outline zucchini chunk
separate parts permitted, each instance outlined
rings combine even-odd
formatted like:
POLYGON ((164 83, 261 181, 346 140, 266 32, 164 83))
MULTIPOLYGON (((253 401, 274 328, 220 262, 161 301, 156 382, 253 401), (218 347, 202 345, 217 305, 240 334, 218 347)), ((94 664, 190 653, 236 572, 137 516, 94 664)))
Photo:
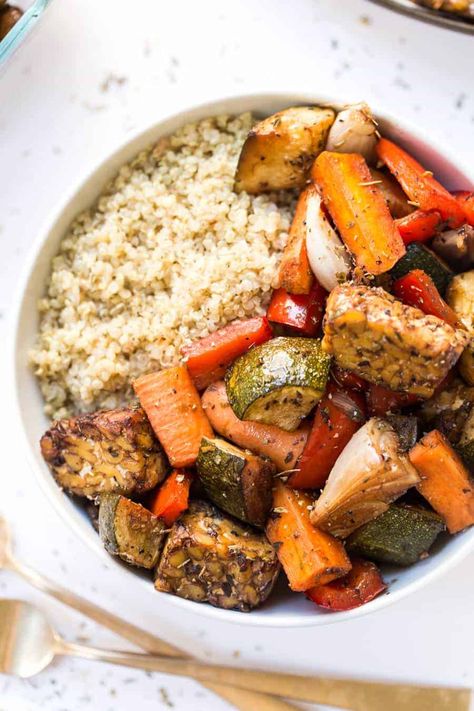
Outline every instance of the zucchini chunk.
POLYGON ((412 242, 406 246, 406 253, 389 272, 394 280, 401 278, 413 270, 421 269, 431 277, 441 295, 444 295, 445 291, 454 275, 453 271, 444 260, 440 258, 437 254, 420 242, 412 242))
POLYGON ((236 416, 242 420, 249 420, 277 426, 287 431, 294 431, 321 398, 328 378, 331 357, 322 351, 320 340, 294 337, 277 337, 253 349, 235 361, 226 374, 226 388, 229 402, 236 416))
POLYGON ((272 505, 272 496, 273 476, 277 470, 272 462, 248 451, 240 449, 222 439, 202 438, 196 466, 199 478, 209 499, 226 512, 245 522, 258 526, 264 526, 272 505))
POLYGON ((162 520, 140 504, 118 494, 105 494, 100 498, 99 517, 99 534, 106 550, 111 554, 119 557, 126 562, 135 566, 151 569, 156 566, 165 538, 165 525, 162 520))
POLYGON ((164 479, 168 470, 167 460, 154 435, 144 411, 139 408, 124 408, 93 413, 53 422, 52 426, 42 437, 40 443, 42 455, 60 486, 68 492, 81 497, 93 498, 104 493, 140 494, 152 489, 164 479))
POLYGON ((264 534, 256 531, 227 516, 209 502, 193 501, 188 509, 173 526, 165 545, 155 576, 155 588, 159 591, 171 593, 198 602, 207 602, 214 606, 246 612, 262 604, 270 594, 279 572, 280 567, 276 553, 264 534))
POLYGON ((453 278, 448 288, 446 295, 447 302, 471 334, 471 339, 460 358, 459 365, 459 371, 466 382, 470 385, 474 385, 474 270, 460 274, 453 278))
POLYGON ((372 418, 355 433, 338 458, 328 478, 324 488, 311 513, 311 521, 313 525, 337 537, 346 538, 356 529, 386 511, 391 503, 420 481, 419 476, 407 456, 400 452, 400 444, 398 436, 395 431, 386 421, 379 418, 372 418))
POLYGON ((335 115, 333 109, 314 107, 292 107, 277 113, 257 123, 249 133, 241 152, 235 178, 235 192, 245 191, 252 194, 282 189, 301 188, 305 185, 312 164, 315 158, 324 148, 329 130, 334 121, 335 115))
POLYGON ((457 449, 469 470, 470 470, 471 474, 474 472, 474 407, 471 406, 469 414, 465 420, 459 439, 457 449))
POLYGON ((446 528, 443 519, 435 512, 419 507, 404 505, 392 505, 385 513, 356 530, 346 542, 346 547, 349 553, 382 563, 404 566, 410 565, 427 556, 429 550, 437 537, 446 528))

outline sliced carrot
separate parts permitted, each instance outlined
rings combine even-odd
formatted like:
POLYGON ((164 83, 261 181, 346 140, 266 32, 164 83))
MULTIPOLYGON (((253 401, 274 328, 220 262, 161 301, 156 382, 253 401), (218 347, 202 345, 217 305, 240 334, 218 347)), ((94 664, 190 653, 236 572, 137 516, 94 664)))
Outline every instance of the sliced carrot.
POLYGON ((266 533, 269 540, 277 549, 277 554, 289 581, 290 588, 295 591, 303 592, 317 585, 325 584, 347 573, 352 567, 343 545, 330 535, 317 529, 310 523, 309 512, 312 502, 311 498, 278 482, 273 495, 273 512, 267 525, 266 533))
POLYGON ((220 381, 209 386, 203 394, 202 399, 203 408, 208 417, 213 429, 219 434, 241 447, 268 458, 274 462, 279 472, 293 470, 304 447, 308 436, 308 425, 304 422, 295 432, 288 432, 274 425, 270 425, 237 418, 229 403, 224 382, 220 381))
POLYGON ((357 154, 334 153, 325 151, 318 156, 313 165, 312 176, 322 192, 323 200, 343 240, 355 259, 358 266, 369 274, 377 275, 388 271, 405 253, 405 247, 379 186, 372 178, 370 171, 363 157, 357 154))
POLYGON ((421 477, 421 481, 417 486, 418 491, 430 504, 437 513, 443 517, 450 533, 456 533, 470 525, 474 524, 474 484, 465 465, 444 436, 437 430, 433 430, 424 436, 409 452, 409 458, 421 477))
POLYGON ((418 207, 425 211, 435 210, 439 211, 443 219, 449 222, 451 227, 458 227, 465 222, 465 215, 462 207, 453 196, 433 176, 432 172, 427 170, 410 155, 400 147, 388 139, 382 138, 377 145, 377 154, 397 180, 412 202, 418 207))
POLYGON ((442 224, 443 220, 440 213, 436 210, 430 211, 416 210, 406 216, 395 221, 405 245, 415 241, 420 242, 424 242, 432 238, 435 234, 438 227, 442 224))
POLYGON ((466 191, 457 191, 453 193, 453 194, 458 202, 461 206, 464 212, 466 220, 470 226, 474 226, 474 192, 466 191))
POLYGON ((308 199, 315 186, 310 186, 300 194, 289 233, 288 241, 283 253, 278 276, 278 286, 291 294, 309 294, 314 278, 309 263, 306 246, 307 216, 308 199))
POLYGON ((260 344, 272 338, 273 333, 268 320, 264 317, 258 317, 250 319, 235 321, 209 335, 191 343, 180 350, 193 381, 199 390, 203 390, 213 382, 222 379, 228 366, 238 357, 248 351, 252 346, 260 344))
POLYGON ((185 366, 178 366, 140 377, 133 384, 135 392, 150 421, 152 428, 160 441, 173 467, 184 467, 192 465, 196 461, 202 437, 213 437, 212 428, 202 408, 199 394, 185 366))
POLYGON ((189 500, 189 493, 192 480, 192 475, 185 470, 174 469, 159 489, 154 499, 151 503, 150 508, 153 513, 163 519, 167 526, 171 526, 179 516, 183 512, 188 508, 189 500))
POLYGON ((404 276, 394 282, 392 286, 392 290, 395 296, 408 305, 418 308, 426 314, 435 316, 443 320, 449 324, 454 328, 465 328, 458 318, 456 313, 451 308, 442 298, 435 284, 429 275, 422 270, 417 269, 409 272, 404 276))

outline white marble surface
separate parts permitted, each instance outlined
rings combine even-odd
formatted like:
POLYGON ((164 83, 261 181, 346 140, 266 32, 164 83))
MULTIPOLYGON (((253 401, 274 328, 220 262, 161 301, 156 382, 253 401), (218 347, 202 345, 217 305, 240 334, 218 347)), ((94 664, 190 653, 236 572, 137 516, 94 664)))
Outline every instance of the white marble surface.
MULTIPOLYGON (((469 162, 474 159, 473 39, 409 21, 360 0, 236 0, 226 3, 215 0, 156 2, 152 0, 56 0, 33 38, 16 56, 0 79, 0 342, 4 359, 15 284, 31 243, 48 214, 82 174, 125 139, 130 132, 180 105, 229 93, 287 89, 337 93, 352 98, 365 99, 418 124, 469 162)), ((163 636, 207 659, 292 670, 402 680, 474 685, 472 589, 474 585, 474 556, 428 588, 385 611, 348 624, 301 630, 260 630, 212 623, 196 614, 178 613, 161 597, 134 599, 121 585, 119 572, 101 564, 69 531, 43 497, 25 463, 19 439, 11 429, 8 400, 0 409, 2 492, 0 507, 14 525, 18 553, 33 565, 82 594, 145 626, 150 618, 161 618, 163 636)), ((190 681, 62 659, 34 680, 18 681, 0 676, 0 711, 73 711, 131 709, 139 703, 141 711, 172 708, 178 711, 224 711, 228 706, 190 681)), ((113 636, 32 591, 8 573, 0 574, 0 595, 29 599, 41 605, 66 637, 107 645, 120 644, 113 636)), ((2 360, 2 392, 6 392, 5 368, 2 360)))

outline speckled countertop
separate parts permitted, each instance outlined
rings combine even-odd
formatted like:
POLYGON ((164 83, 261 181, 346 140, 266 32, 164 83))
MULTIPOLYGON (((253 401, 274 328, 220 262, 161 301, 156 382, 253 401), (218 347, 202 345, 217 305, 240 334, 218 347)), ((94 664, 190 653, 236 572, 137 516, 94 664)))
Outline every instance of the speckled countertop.
MULTIPOLYGON (((0 79, 0 343, 6 344, 15 283, 33 238, 49 213, 84 173, 134 131, 177 106, 231 93, 286 89, 344 94, 349 99, 366 99, 423 127, 468 162, 474 160, 473 39, 404 19, 362 0, 248 0, 157 3, 153 0, 56 0, 31 40, 19 51, 0 79)), ((70 532, 43 497, 24 460, 17 434, 11 430, 8 401, 0 409, 2 484, 1 509, 14 524, 18 552, 27 561, 74 590, 145 626, 150 617, 162 619, 162 636, 207 659, 321 673, 474 685, 472 641, 474 634, 474 556, 434 584, 385 611, 350 623, 306 630, 258 630, 215 623, 175 609, 162 598, 134 599, 122 585, 118 571, 103 564, 70 532)), ((223 711, 229 707, 193 682, 79 661, 60 660, 37 678, 22 682, 0 676, 0 711, 74 711, 132 709, 139 703, 140 711, 174 708, 178 711, 223 711)), ((0 573, 0 594, 34 600, 45 608, 60 631, 69 639, 127 647, 113 636, 32 591, 8 573, 0 573)), ((1 364, 2 388, 5 392, 5 366, 1 364)))

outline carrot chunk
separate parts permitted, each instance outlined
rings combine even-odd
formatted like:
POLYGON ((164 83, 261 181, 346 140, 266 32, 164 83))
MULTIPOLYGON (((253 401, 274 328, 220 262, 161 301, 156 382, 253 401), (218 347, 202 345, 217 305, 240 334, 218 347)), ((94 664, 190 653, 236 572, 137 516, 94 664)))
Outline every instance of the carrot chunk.
POLYGON ((420 208, 425 211, 438 210, 443 219, 449 222, 451 227, 458 227, 465 222, 465 216, 463 208, 453 195, 434 178, 432 172, 427 170, 410 155, 400 147, 388 139, 382 138, 377 145, 377 154, 398 181, 406 194, 420 208))
POLYGON ((260 344, 272 338, 272 328, 265 317, 257 317, 246 320, 237 320, 211 334, 189 344, 180 350, 192 379, 198 390, 204 390, 208 385, 221 379, 225 374, 227 368, 235 359, 249 350, 252 346, 260 344))
POLYGON ((185 366, 178 366, 140 377, 133 384, 135 392, 150 421, 151 426, 161 443, 173 468, 191 466, 196 461, 202 437, 213 437, 212 428, 202 408, 199 394, 185 366))
POLYGON ((410 460, 419 473, 421 480, 417 487, 418 491, 426 498, 436 512, 444 518, 449 532, 453 534, 462 530, 468 526, 474 524, 474 485, 464 464, 447 440, 438 430, 433 430, 427 434, 410 450, 409 455, 410 460))
POLYGON ((278 286, 291 294, 309 294, 314 279, 309 263, 306 245, 307 219, 309 188, 300 194, 289 233, 288 241, 283 253, 278 276, 278 286))
POLYGON ((386 272, 405 254, 405 247, 379 186, 372 178, 370 171, 363 157, 357 154, 334 153, 325 151, 318 156, 313 165, 312 176, 322 192, 323 200, 343 240, 355 259, 358 266, 371 274, 376 275, 386 272))
POLYGON ((192 480, 191 474, 185 470, 174 469, 158 490, 156 495, 150 506, 150 510, 156 515, 163 519, 167 526, 171 526, 179 516, 183 512, 188 508, 189 500, 189 493, 192 480))
POLYGON ((325 584, 347 573, 352 567, 343 545, 330 535, 316 528, 310 523, 309 512, 312 502, 310 497, 295 491, 279 482, 274 490, 273 499, 273 512, 266 528, 267 537, 277 548, 277 554, 289 581, 290 589, 299 592, 303 592, 317 585, 325 584))

